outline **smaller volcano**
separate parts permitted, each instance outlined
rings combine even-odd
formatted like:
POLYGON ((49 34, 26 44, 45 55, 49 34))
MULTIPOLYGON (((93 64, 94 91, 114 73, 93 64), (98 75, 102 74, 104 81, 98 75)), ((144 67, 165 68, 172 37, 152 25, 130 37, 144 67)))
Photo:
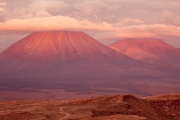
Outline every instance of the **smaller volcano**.
POLYGON ((180 67, 179 61, 180 59, 180 54, 179 50, 168 44, 160 40, 156 39, 127 39, 123 40, 120 40, 110 45, 111 48, 134 59, 136 59, 144 62, 156 64, 166 66, 176 67, 180 67))

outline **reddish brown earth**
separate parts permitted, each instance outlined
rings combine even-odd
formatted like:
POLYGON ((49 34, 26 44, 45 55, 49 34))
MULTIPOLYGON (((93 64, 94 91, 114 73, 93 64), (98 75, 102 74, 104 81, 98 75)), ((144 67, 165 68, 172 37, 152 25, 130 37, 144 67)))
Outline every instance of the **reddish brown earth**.
POLYGON ((180 120, 180 95, 173 95, 167 95, 155 96, 143 98, 138 98, 132 95, 122 95, 108 96, 93 98, 76 99, 72 100, 50 101, 8 101, 0 102, 0 119, 3 120, 50 120, 48 119, 55 120, 111 120, 149 120, 180 120))
POLYGON ((154 39, 127 39, 123 40, 120 40, 110 45, 111 48, 117 51, 130 57, 141 61, 165 66, 170 67, 180 67, 179 60, 180 62, 180 53, 178 49, 160 40, 154 39))

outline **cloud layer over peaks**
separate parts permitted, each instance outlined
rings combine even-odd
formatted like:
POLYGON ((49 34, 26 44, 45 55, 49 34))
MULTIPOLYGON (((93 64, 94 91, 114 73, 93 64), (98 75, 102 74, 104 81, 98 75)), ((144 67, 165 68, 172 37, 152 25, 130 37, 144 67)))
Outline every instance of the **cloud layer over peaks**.
POLYGON ((180 0, 20 0, 16 1, 8 0, 0 0, 0 33, 7 34, 12 32, 17 33, 27 32, 28 33, 38 31, 63 30, 76 30, 80 31, 89 32, 93 37, 106 40, 126 38, 154 37, 166 40, 176 40, 180 39, 180 21, 180 0))

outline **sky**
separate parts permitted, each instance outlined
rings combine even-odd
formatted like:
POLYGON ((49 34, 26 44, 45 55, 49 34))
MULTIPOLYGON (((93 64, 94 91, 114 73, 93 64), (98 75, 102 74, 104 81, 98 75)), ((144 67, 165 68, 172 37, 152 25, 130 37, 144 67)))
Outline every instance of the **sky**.
POLYGON ((120 40, 126 38, 157 38, 163 40, 168 43, 176 47, 180 47, 180 0, 0 0, 0 51, 2 51, 10 45, 20 39, 33 32, 42 31, 55 31, 59 30, 68 31, 68 30, 75 31, 82 31, 86 33, 95 38, 104 44, 108 45, 117 40, 120 40))

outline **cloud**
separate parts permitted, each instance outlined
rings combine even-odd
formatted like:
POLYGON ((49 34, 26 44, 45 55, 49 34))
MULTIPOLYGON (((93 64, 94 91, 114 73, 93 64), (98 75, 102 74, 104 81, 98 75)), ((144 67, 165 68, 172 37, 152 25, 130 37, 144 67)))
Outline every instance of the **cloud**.
POLYGON ((26 19, 42 17, 45 17, 54 16, 52 15, 58 11, 66 10, 68 8, 68 4, 65 3, 60 1, 54 0, 31 0, 31 2, 29 4, 20 6, 15 6, 11 8, 8 8, 3 14, 3 16, 5 20, 15 19, 19 18, 17 19, 26 19))
POLYGON ((169 25, 161 24, 143 24, 142 25, 143 21, 136 19, 125 18, 121 19, 121 23, 127 22, 129 25, 121 27, 120 25, 117 27, 112 24, 105 22, 92 22, 86 19, 82 20, 79 20, 71 17, 65 16, 52 16, 48 17, 46 17, 40 18, 42 17, 37 18, 23 19, 12 19, 4 22, 0 22, 0 31, 17 31, 21 32, 24 31, 28 32, 43 31, 66 30, 72 30, 97 32, 101 32, 102 33, 98 35, 94 36, 99 39, 104 39, 108 38, 109 39, 130 38, 142 38, 140 37, 149 38, 147 37, 155 38, 166 39, 164 40, 171 38, 180 38, 180 27, 178 26, 169 25), (136 25, 131 25, 129 23, 138 24, 136 25), (103 34, 102 34, 103 31, 105 33, 103 34))
POLYGON ((78 10, 82 12, 80 13, 88 14, 86 15, 99 14, 99 15, 102 14, 104 11, 104 15, 107 11, 110 12, 116 10, 120 8, 120 6, 116 5, 108 4, 102 0, 84 0, 84 1, 80 3, 76 3, 73 5, 73 9, 74 8, 78 10))
POLYGON ((7 4, 6 2, 0 2, 0 6, 3 6, 7 4))
POLYGON ((166 39, 180 39, 180 35, 177 33, 180 33, 179 27, 180 23, 180 9, 179 7, 180 1, 176 0, 112 0, 50 0, 19 0, 19 2, 11 0, 6 0, 6 3, 0 6, 0 22, 0 28, 0 32, 4 31, 8 33, 9 32, 17 32, 28 31, 32 32, 37 31, 65 30, 76 30, 80 31, 91 32, 93 37, 101 39, 105 39, 108 38, 113 39, 117 38, 134 37, 152 37, 166 39))
POLYGON ((115 29, 115 28, 111 26, 111 25, 106 22, 101 22, 97 23, 91 22, 85 19, 83 20, 77 20, 77 19, 66 16, 51 16, 49 17, 38 18, 24 19, 12 19, 4 22, 0 22, 0 31, 36 31, 53 30, 71 30, 96 31, 111 31, 115 29))
POLYGON ((171 38, 180 38, 180 27, 178 26, 167 25, 161 24, 151 24, 149 25, 145 25, 131 26, 119 28, 116 32, 112 33, 109 37, 120 38, 149 38, 147 37, 155 38, 166 39, 164 40, 171 38))
POLYGON ((0 11, 4 11, 5 9, 4 8, 0 8, 0 11))
POLYGON ((0 12, 5 10, 6 9, 2 8, 1 7, 6 5, 6 3, 4 2, 0 2, 0 12))
POLYGON ((161 20, 164 24, 168 24, 178 26, 180 25, 180 13, 174 13, 170 11, 163 11, 162 14, 162 18, 161 19, 163 20, 161 20))
MULTIPOLYGON (((117 23, 117 26, 120 21, 120 19, 129 18, 133 20, 140 20, 147 24, 163 24, 163 21, 160 19, 164 19, 162 15, 161 15, 163 11, 169 11, 178 15, 179 15, 179 7, 180 1, 176 0, 166 0, 166 4, 164 6, 164 1, 162 0, 150 0, 152 1, 144 0, 90 0, 78 0, 74 1, 70 0, 18 0, 21 2, 18 2, 10 0, 6 0, 7 2, 7 7, 5 11, 3 11, 3 16, 4 20, 17 19, 27 19, 37 17, 61 16, 66 16, 71 17, 77 19, 87 19, 94 22, 105 21, 112 24, 117 23), (96 19, 94 15, 98 16, 96 19)), ((133 25, 137 25, 137 23, 132 24, 132 21, 129 25, 130 20, 129 22, 124 22, 124 25, 120 24, 119 23, 120 26, 133 25)))
POLYGON ((135 19, 123 17, 121 18, 120 18, 116 21, 118 22, 112 23, 114 27, 115 26, 122 27, 136 25, 140 25, 146 23, 144 21, 137 19, 135 19))

